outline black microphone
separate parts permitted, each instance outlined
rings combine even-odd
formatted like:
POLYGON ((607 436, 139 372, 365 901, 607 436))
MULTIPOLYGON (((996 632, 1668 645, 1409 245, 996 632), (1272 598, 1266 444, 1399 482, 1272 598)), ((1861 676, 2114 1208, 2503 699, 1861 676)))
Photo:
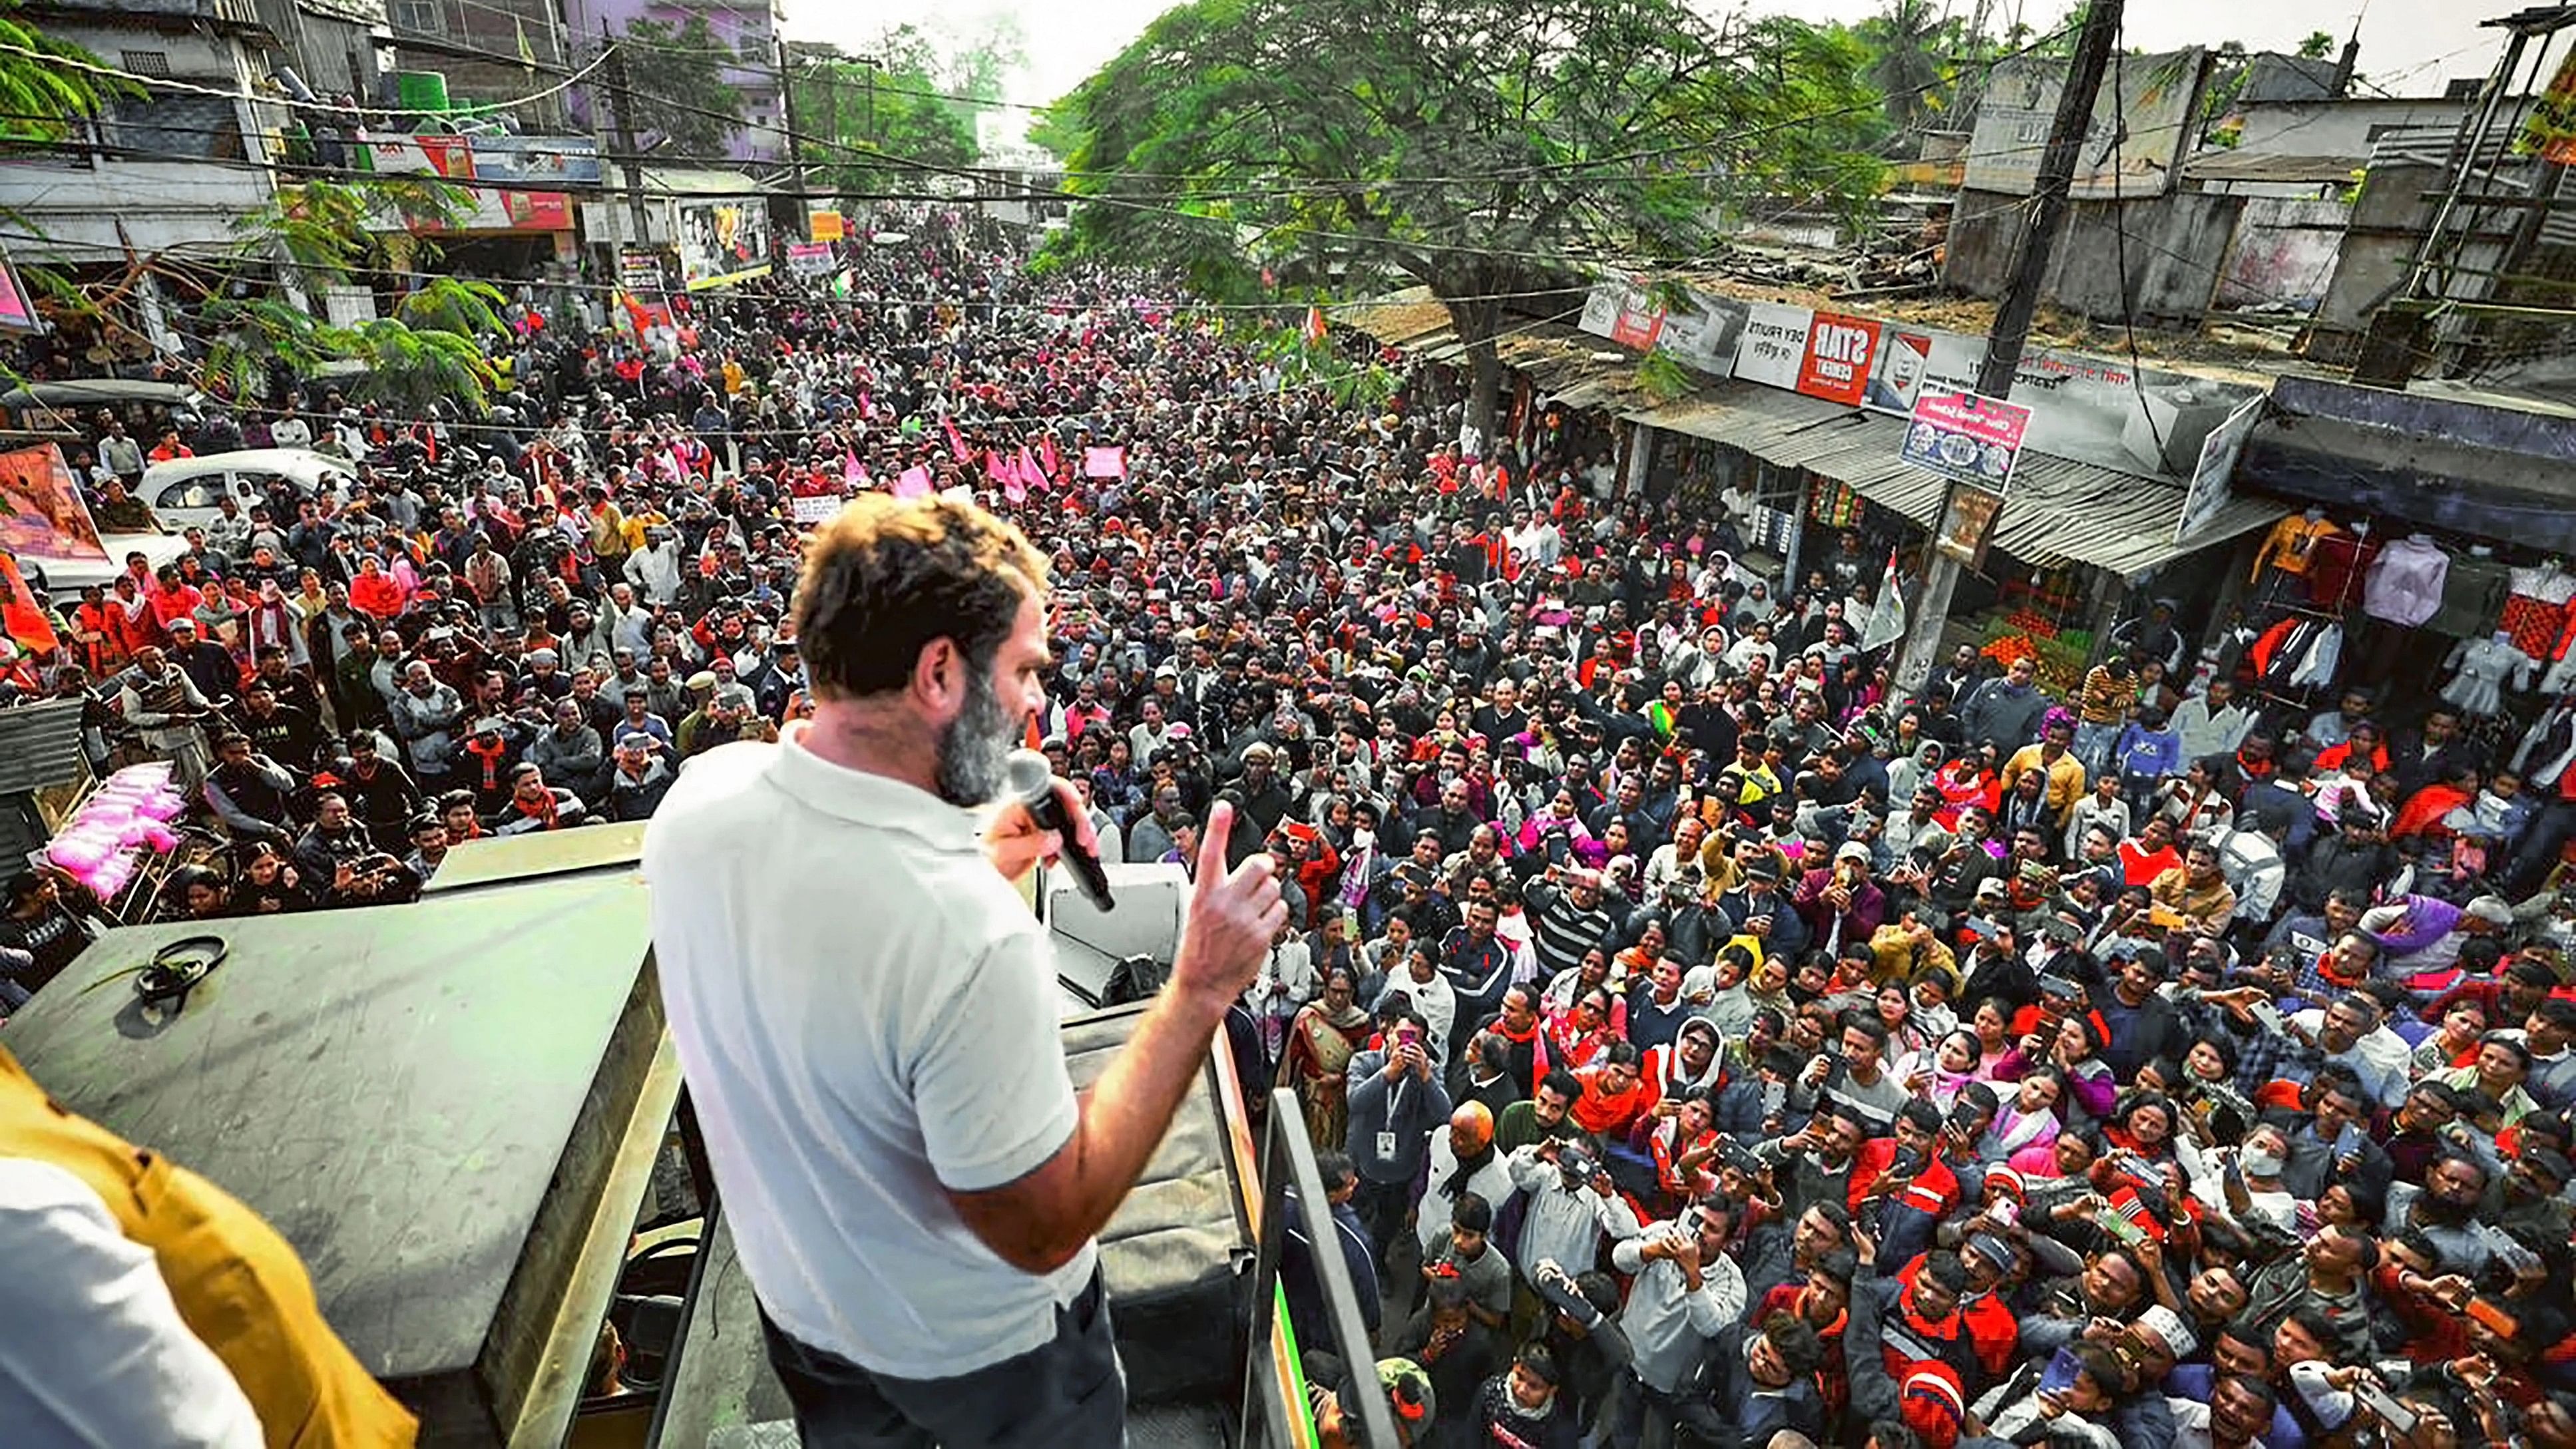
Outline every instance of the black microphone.
POLYGON ((1046 756, 1032 749, 1013 750, 1007 762, 1009 793, 1027 808, 1041 830, 1056 832, 1062 841, 1061 862, 1070 869, 1087 900, 1103 913, 1115 909, 1104 868, 1095 849, 1078 841, 1055 785, 1056 776, 1046 756))

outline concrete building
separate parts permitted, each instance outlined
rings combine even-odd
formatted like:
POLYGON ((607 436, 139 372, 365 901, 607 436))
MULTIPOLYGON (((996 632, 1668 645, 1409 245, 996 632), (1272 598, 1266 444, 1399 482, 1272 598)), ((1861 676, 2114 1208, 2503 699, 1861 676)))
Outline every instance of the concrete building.
POLYGON ((72 266, 120 264, 128 254, 210 257, 238 245, 231 223, 273 198, 279 133, 288 121, 287 107, 247 98, 259 91, 279 95, 271 80, 274 67, 286 62, 281 43, 250 0, 42 0, 27 16, 45 31, 135 75, 185 83, 191 89, 157 88, 117 99, 106 114, 60 147, 17 151, 0 162, 0 207, 9 212, 11 251, 17 260, 72 266))
POLYGON ((561 130, 570 117, 570 104, 564 91, 542 96, 576 63, 566 24, 552 0, 384 0, 402 74, 411 78, 440 76, 438 84, 412 79, 385 100, 415 105, 429 111, 541 97, 510 112, 516 127, 529 132, 561 130))

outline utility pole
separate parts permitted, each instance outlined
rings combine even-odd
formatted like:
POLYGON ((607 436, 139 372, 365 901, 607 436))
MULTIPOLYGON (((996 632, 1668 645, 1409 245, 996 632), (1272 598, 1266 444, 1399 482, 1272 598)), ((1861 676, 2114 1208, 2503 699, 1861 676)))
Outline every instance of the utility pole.
MULTIPOLYGON (((2069 212, 2072 181, 2093 112, 2122 24, 2126 0, 2090 0, 2048 139, 2037 169, 2030 221, 2020 240, 1977 378, 1976 393, 1999 401, 2010 397, 2053 251, 2069 212)), ((1959 577, 1960 563, 1937 546, 1939 521, 1946 521, 1960 483, 1946 486, 1922 596, 1911 618, 1895 682, 1904 695, 1919 692, 1930 675, 1959 577)))
POLYGON ((776 57, 785 145, 800 209, 799 230, 804 230, 803 213, 810 210, 811 195, 801 146, 788 43, 781 37, 776 40, 776 57))
POLYGON ((651 246, 641 157, 638 153, 631 116, 629 80, 622 43, 611 38, 605 18, 600 26, 606 51, 604 59, 605 77, 618 157, 627 168, 627 196, 631 228, 630 244, 639 248, 651 246))

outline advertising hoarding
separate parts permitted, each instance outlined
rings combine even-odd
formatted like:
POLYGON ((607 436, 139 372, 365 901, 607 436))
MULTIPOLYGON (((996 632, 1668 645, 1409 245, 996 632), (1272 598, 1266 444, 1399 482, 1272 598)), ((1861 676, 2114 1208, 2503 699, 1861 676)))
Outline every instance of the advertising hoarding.
POLYGON ((682 282, 685 290, 696 291, 729 286, 770 274, 774 263, 771 238, 764 204, 756 198, 678 202, 673 207, 682 282))

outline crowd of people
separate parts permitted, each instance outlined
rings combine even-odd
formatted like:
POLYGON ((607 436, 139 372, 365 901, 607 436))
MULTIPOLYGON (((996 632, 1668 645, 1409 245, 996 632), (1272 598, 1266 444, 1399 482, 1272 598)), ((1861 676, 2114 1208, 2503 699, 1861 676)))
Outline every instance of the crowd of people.
MULTIPOLYGON (((852 265, 846 297, 781 282, 618 335, 517 309, 508 426, 385 416, 327 393, 203 423, 197 451, 299 438, 352 456, 355 488, 222 512, 177 563, 56 601, 62 647, 9 661, 13 698, 79 697, 91 750, 169 757, 222 848, 171 873, 158 909, 197 918, 408 900, 461 840, 647 817, 696 755, 777 732, 811 707, 786 613, 813 504, 856 488, 969 489, 1051 558, 1052 705, 1029 734, 1086 796, 1107 855, 1190 867, 1212 803, 1234 804, 1233 853, 1274 852, 1291 918, 1229 1027, 1245 1072, 1294 1091, 1332 1196, 1338 1252, 1360 1288, 1381 1380, 1417 1446, 2068 1443, 2117 1446, 2576 1444, 2576 1324, 2570 1301, 2575 905, 2513 761, 2483 758, 2447 707, 2355 694, 2298 718, 2190 671, 2191 647, 2151 614, 2064 699, 1964 648, 1907 699, 1863 634, 1885 550, 1846 534, 1793 580, 1754 572, 1733 510, 1683 517, 1619 488, 1608 438, 1552 415, 1530 444, 1463 457, 1455 382, 1411 368, 1390 400, 1352 406, 1141 277, 1071 268, 1036 277, 1002 235, 970 215, 926 211, 852 265)), ((13 881, 0 922, 0 988, 23 1000, 86 943, 101 906, 41 869, 13 881)), ((82 462, 99 509, 122 510, 134 442, 106 435, 82 462)))

